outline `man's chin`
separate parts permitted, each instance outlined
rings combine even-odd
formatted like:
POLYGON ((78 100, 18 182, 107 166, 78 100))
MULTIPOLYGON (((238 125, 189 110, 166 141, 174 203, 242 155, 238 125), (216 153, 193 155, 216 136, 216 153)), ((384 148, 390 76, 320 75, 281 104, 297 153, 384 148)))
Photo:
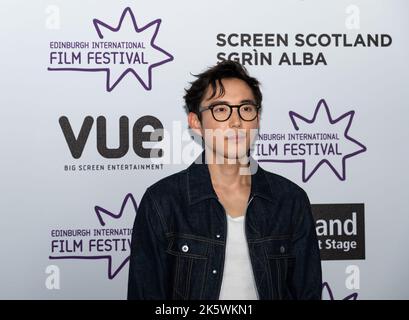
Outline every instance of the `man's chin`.
POLYGON ((225 160, 225 163, 232 164, 243 164, 248 162, 248 155, 247 157, 248 151, 244 150, 239 150, 238 152, 236 151, 229 151, 231 152, 224 151, 222 155, 225 160))
POLYGON ((248 158, 249 150, 244 146, 237 148, 214 148, 209 154, 209 148, 207 151, 207 159, 208 163, 217 164, 221 164, 225 163, 232 164, 240 163, 243 164, 248 163, 248 158))

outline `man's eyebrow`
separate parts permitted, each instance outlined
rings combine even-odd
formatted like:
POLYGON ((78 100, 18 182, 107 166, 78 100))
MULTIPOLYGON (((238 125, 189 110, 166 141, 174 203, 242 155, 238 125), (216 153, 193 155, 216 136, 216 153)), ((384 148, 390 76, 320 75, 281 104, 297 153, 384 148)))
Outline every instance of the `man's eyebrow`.
MULTIPOLYGON (((220 104, 232 104, 227 101, 223 100, 216 100, 211 103, 211 105, 220 104)), ((245 99, 240 101, 240 104, 245 103, 254 103, 256 102, 252 99, 245 99)))
POLYGON ((241 103, 254 103, 256 102, 252 99, 248 99, 244 100, 241 100, 241 103))

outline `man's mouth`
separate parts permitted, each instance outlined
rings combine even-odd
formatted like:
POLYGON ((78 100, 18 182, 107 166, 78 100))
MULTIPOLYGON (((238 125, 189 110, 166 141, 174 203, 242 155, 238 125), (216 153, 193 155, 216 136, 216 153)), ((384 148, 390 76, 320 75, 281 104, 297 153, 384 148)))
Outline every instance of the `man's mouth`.
POLYGON ((242 141, 244 141, 246 139, 246 135, 230 135, 232 136, 228 136, 225 138, 229 141, 237 142, 242 141))

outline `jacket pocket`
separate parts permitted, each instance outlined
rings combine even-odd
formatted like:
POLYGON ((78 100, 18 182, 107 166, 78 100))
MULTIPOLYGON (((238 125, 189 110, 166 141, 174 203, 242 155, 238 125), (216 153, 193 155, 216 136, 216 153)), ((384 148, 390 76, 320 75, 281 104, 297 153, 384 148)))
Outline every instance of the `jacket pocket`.
POLYGON ((166 252, 171 256, 172 263, 173 283, 173 290, 172 299, 176 300, 199 299, 201 298, 205 280, 207 260, 207 253, 209 244, 207 241, 198 239, 188 235, 174 235, 170 240, 169 246, 166 252))
POLYGON ((293 251, 290 236, 274 239, 266 240, 263 246, 267 261, 271 291, 271 298, 280 300, 285 299, 291 299, 288 277, 292 274, 295 261, 295 257, 293 251))

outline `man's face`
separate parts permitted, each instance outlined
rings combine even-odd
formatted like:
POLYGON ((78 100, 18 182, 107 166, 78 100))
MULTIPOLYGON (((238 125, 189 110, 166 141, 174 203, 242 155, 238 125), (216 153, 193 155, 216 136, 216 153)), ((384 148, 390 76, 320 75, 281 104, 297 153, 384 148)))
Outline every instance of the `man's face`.
MULTIPOLYGON (((233 108, 230 116, 226 121, 220 122, 213 118, 211 110, 201 112, 202 118, 202 122, 199 121, 196 114, 192 113, 189 114, 189 124, 192 129, 196 129, 202 136, 208 149, 213 151, 216 157, 216 161, 230 159, 228 163, 235 163, 239 159, 246 159, 247 153, 256 136, 259 125, 259 115, 253 121, 246 121, 240 118, 238 112, 238 108, 233 108)), ((208 87, 201 104, 201 108, 210 106, 220 102, 226 103, 230 105, 238 105, 244 102, 256 102, 252 90, 243 80, 235 78, 225 78, 221 80, 224 88, 224 96, 219 96, 219 87, 217 83, 216 95, 210 99, 212 92, 211 86, 208 87)))

